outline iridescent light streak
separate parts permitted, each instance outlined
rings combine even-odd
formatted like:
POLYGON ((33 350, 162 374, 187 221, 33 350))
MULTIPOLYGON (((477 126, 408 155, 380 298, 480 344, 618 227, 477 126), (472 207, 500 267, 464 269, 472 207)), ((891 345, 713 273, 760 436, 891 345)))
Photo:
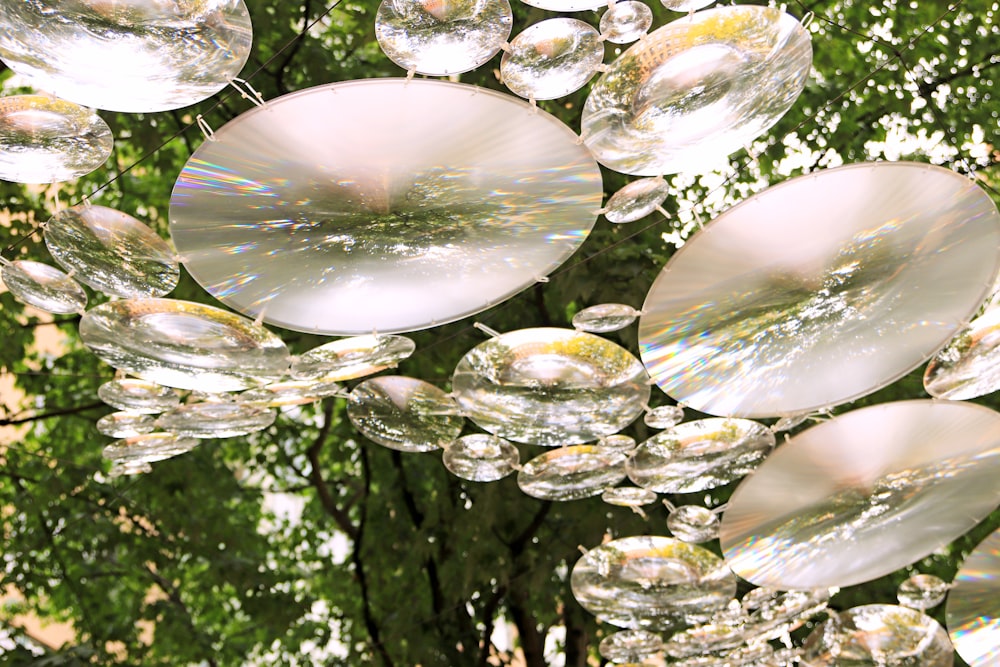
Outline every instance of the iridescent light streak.
POLYGON ((274 186, 238 175, 236 172, 221 165, 208 162, 197 157, 193 157, 181 173, 177 181, 174 196, 178 198, 190 196, 185 190, 214 192, 223 196, 235 196, 242 197, 252 195, 268 197, 279 197, 275 187, 286 187, 288 182, 276 180, 274 186))

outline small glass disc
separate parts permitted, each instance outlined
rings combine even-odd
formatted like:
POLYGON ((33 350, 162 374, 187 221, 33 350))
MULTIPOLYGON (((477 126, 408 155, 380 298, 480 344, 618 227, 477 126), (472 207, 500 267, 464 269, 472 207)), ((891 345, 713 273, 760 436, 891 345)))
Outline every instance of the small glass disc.
POLYGON ((291 374, 293 378, 304 380, 319 379, 334 381, 342 381, 366 376, 394 366, 411 355, 415 349, 415 343, 407 337, 395 335, 364 335, 334 341, 312 349, 295 359, 292 365, 291 374))
POLYGON ((643 630, 621 630, 605 637, 600 643, 598 648, 602 657, 614 663, 636 663, 654 655, 662 649, 663 641, 659 635, 643 630))
POLYGON ((381 376, 362 381, 351 393, 347 410, 351 422, 360 432, 372 441, 395 450, 410 452, 427 452, 447 446, 457 439, 464 425, 464 419, 454 401, 441 389, 419 379, 401 376, 381 376))
POLYGON ((766 427, 754 421, 738 419, 705 419, 679 424, 654 436, 639 445, 627 465, 629 478, 638 485, 660 493, 685 493, 709 489, 724 485, 746 475, 757 467, 773 449, 775 442, 774 434, 766 427))
POLYGON ((935 607, 944 601, 950 587, 948 583, 935 575, 923 574, 918 574, 910 577, 901 583, 897 591, 897 597, 900 605, 922 611, 935 607))
POLYGON ((108 302, 89 310, 81 319, 79 330, 81 339, 94 353, 111 366, 159 384, 186 389, 220 392, 237 390, 269 383, 280 379, 288 369, 290 357, 283 341, 260 325, 227 311, 202 304, 169 299, 131 299, 108 302))
POLYGON ((607 41, 617 44, 626 44, 636 41, 648 31, 653 22, 653 15, 651 10, 645 3, 634 0, 625 0, 614 3, 602 16, 600 22, 600 33, 607 41))
POLYGON ((607 489, 602 493, 601 498, 605 503, 617 506, 630 507, 640 507, 655 503, 658 497, 656 493, 637 487, 615 487, 607 489))
POLYGON ((578 11, 599 9, 608 6, 608 0, 521 0, 527 5, 556 12, 574 12, 578 11))
POLYGON ((509 37, 513 20, 512 11, 508 0, 383 0, 378 10, 375 21, 376 38, 382 50, 390 60, 407 70, 430 76, 444 76, 466 72, 475 69, 493 57, 509 37))
POLYGON ((796 19, 778 9, 746 4, 706 10, 674 21, 655 30, 616 59, 592 87, 583 111, 581 137, 600 163, 620 173, 653 176, 682 172, 697 172, 716 167, 726 156, 742 147, 776 123, 792 105, 803 88, 811 68, 812 54, 809 34, 796 19))
POLYGON ((179 279, 179 267, 174 253, 167 242, 142 222, 122 212, 102 206, 82 205, 66 209, 53 216, 45 225, 44 236, 48 250, 59 264, 79 277, 80 281, 106 294, 125 298, 162 296, 173 290, 179 279))
POLYGON ((78 0, 32 0, 30 2, 0 2, 0 58, 15 72, 29 79, 36 86, 64 99, 94 108, 133 113, 160 111, 188 106, 215 94, 239 74, 250 53, 252 38, 250 18, 243 0, 216 0, 189 2, 78 0))
POLYGON ((720 542, 730 569, 751 583, 783 589, 811 589, 854 585, 886 575, 927 556, 971 529, 1000 504, 1000 490, 995 483, 1000 471, 1000 413, 976 404, 949 401, 917 400, 875 405, 846 413, 800 433, 775 450, 732 494, 722 519, 720 542))
POLYGON ((728 604, 736 590, 736 580, 722 560, 706 549, 666 537, 642 536, 614 540, 587 551, 573 567, 570 581, 573 594, 581 605, 600 620, 618 627, 651 630, 679 630, 709 620, 715 612, 728 604))
POLYGON ((744 597, 743 606, 748 609, 756 609, 750 616, 747 626, 754 636, 764 640, 774 639, 789 631, 796 629, 804 621, 815 616, 827 608, 831 597, 839 591, 835 588, 829 589, 797 590, 783 591, 769 588, 757 588, 744 597))
POLYGON ((526 463, 518 473, 517 480, 519 486, 525 494, 539 499, 555 501, 570 501, 600 495, 604 490, 614 486, 624 479, 624 463, 627 455, 621 452, 590 445, 577 445, 555 449, 538 456, 526 463))
POLYGON ((125 438, 148 433, 155 431, 155 419, 151 414, 147 414, 129 411, 121 411, 106 415, 97 421, 96 428, 101 434, 115 438, 125 438))
POLYGON ((713 4, 716 0, 659 0, 666 9, 678 12, 687 13, 696 11, 713 4))
POLYGON ((156 421, 156 425, 159 429, 173 433, 183 437, 207 439, 212 438, 226 438, 244 435, 265 429, 275 421, 276 414, 274 410, 261 409, 249 405, 237 403, 206 402, 182 405, 162 414, 156 421))
POLYGON ((457 400, 470 419, 485 430, 513 441, 548 446, 582 443, 617 433, 633 421, 643 410, 650 393, 644 370, 631 353, 606 339, 587 333, 567 329, 533 328, 510 332, 488 340, 469 351, 456 366, 451 384, 457 400))
POLYGON ((692 543, 703 543, 716 539, 719 534, 720 521, 718 515, 705 507, 694 505, 684 505, 678 507, 668 515, 667 526, 673 536, 682 541, 692 543))
POLYGON ((840 667, 846 665, 870 665, 936 667, 952 667, 954 660, 954 650, 944 629, 933 619, 916 610, 893 605, 871 604, 852 608, 841 612, 819 625, 808 637, 803 647, 802 664, 808 667, 840 667))
POLYGON ((261 408, 277 408, 309 404, 333 396, 342 394, 344 390, 338 383, 324 379, 318 380, 301 380, 283 381, 269 384, 263 387, 249 389, 239 394, 236 400, 240 403, 261 408))
POLYGON ((992 307, 957 334, 948 345, 929 362, 924 375, 924 387, 928 394, 937 398, 953 400, 965 400, 986 395, 1000 389, 1000 307, 992 307))
POLYGON ((81 286, 61 270, 43 263, 27 260, 16 260, 0 267, 0 279, 15 298, 24 303, 49 313, 61 314, 82 312, 87 305, 87 295, 81 286))
POLYGON ((98 388, 98 397, 105 403, 121 410, 146 414, 156 414, 171 409, 179 404, 180 398, 174 389, 145 380, 130 378, 125 378, 108 381, 98 388))
POLYGON ((605 333, 619 330, 631 325, 641 313, 626 304, 608 303, 588 307, 576 313, 572 319, 573 327, 578 330, 593 333, 605 333))
POLYGON ((116 463, 151 463, 167 459, 188 452, 199 444, 199 440, 191 438, 184 438, 171 433, 148 433, 118 440, 105 447, 102 453, 104 457, 116 463))
POLYGON ((443 462, 446 468, 458 477, 469 481, 486 482, 499 480, 514 472, 519 463, 520 457, 518 449, 511 443, 495 436, 480 434, 473 434, 460 437, 444 449, 443 462))
POLYGON ((626 223, 635 221, 647 216, 661 206, 669 193, 669 185, 661 176, 644 178, 633 181, 624 186, 609 198, 604 208, 604 216, 610 223, 626 223))
POLYGON ((1000 530, 996 530, 976 547, 965 560, 955 577, 946 605, 946 622, 955 650, 970 667, 995 667, 1000 661, 1000 530))
POLYGON ((113 479, 118 477, 152 473, 152 466, 148 463, 144 461, 121 461, 116 463, 108 470, 108 477, 113 479))
POLYGON ((684 411, 682 407, 675 405, 664 405, 651 409, 644 417, 644 422, 646 426, 655 429, 668 429, 682 422, 684 417, 684 411))
POLYGON ((671 257, 647 294, 639 324, 640 355, 657 384, 676 401, 706 413, 725 416, 778 417, 816 411, 853 400, 889 384, 926 362, 968 322, 985 298, 1000 266, 1000 213, 988 194, 967 177, 937 166, 905 162, 876 162, 844 166, 790 179, 736 205, 711 222, 671 257), (809 211, 810 224, 802 225, 802 211, 809 211))
POLYGON ((527 28, 510 42, 510 48, 503 55, 500 68, 502 81, 510 90, 521 97, 539 100, 555 99, 576 91, 589 81, 603 62, 604 48, 597 30, 585 22, 570 18, 554 18, 541 21, 527 28))
MULTIPOLYGON (((66 101, 43 96, 23 95, 0 98, 0 179, 23 183, 50 183, 71 180, 92 172, 104 164, 112 152, 114 140, 111 130, 105 122, 91 110, 66 101)), ((0 5, 0 16, 5 10, 0 5)), ((4 38, 0 30, 0 43, 4 38)))
POLYGON ((629 452, 635 449, 638 443, 633 437, 622 434, 614 434, 600 439, 597 444, 598 446, 625 452, 629 452))

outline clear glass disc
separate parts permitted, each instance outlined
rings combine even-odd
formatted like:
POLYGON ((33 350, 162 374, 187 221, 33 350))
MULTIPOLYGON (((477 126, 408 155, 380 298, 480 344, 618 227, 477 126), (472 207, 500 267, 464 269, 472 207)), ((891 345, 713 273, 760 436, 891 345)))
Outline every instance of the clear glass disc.
POLYGON ((637 359, 625 349, 605 339, 588 333, 559 328, 531 328, 510 332, 488 340, 469 351, 456 366, 452 381, 453 392, 468 417, 485 430, 513 441, 548 446, 582 443, 617 433, 642 413, 650 392, 646 374, 637 359))
POLYGON ((684 505, 678 507, 667 516, 667 527, 675 538, 685 542, 694 543, 703 543, 716 539, 719 535, 720 520, 717 514, 704 507, 696 505, 684 505))
POLYGON ((141 461, 122 461, 114 463, 108 472, 108 477, 113 479, 118 477, 152 473, 152 467, 148 462, 141 461))
POLYGON ((407 337, 394 335, 363 335, 339 340, 316 347, 303 354, 293 361, 291 372, 293 378, 305 380, 318 379, 341 381, 366 376, 394 366, 411 355, 415 349, 415 343, 407 337))
POLYGON ((929 363, 924 374, 924 387, 928 394, 937 398, 953 400, 965 400, 986 395, 1000 389, 1000 307, 994 306, 961 330, 944 349, 939 352, 929 363))
POLYGON ((1000 504, 1000 490, 995 483, 1000 470, 1000 413, 972 403, 918 400, 882 404, 849 412, 800 433, 775 450, 753 474, 744 479, 731 496, 723 516, 720 539, 727 562, 735 573, 754 584, 784 589, 810 589, 854 585, 891 573, 929 554, 971 529, 1000 504))
POLYGON ((696 11, 713 4, 716 0, 660 0, 662 5, 667 9, 678 12, 688 13, 696 11))
POLYGON ((639 507, 648 505, 654 503, 658 498, 657 494, 648 490, 637 487, 613 487, 605 490, 601 495, 602 501, 611 505, 627 507, 639 507))
POLYGON ((445 448, 442 459, 445 467, 457 477, 471 481, 486 482, 499 480, 514 472, 519 463, 520 457, 518 449, 511 443, 495 436, 482 434, 471 434, 459 438, 445 448))
POLYGON ((362 381, 351 393, 347 410, 351 422, 365 437, 385 447, 406 452, 427 452, 450 445, 458 438, 464 425, 464 419, 453 399, 439 388, 419 379, 401 376, 381 376, 362 381))
POLYGON ((682 407, 677 405, 663 405, 652 409, 645 414, 644 419, 645 426, 655 429, 665 429, 673 427, 683 421, 684 415, 684 411, 682 407))
POLYGON ((501 78, 505 86, 519 96, 539 100, 555 99, 576 91, 589 81, 603 62, 604 47, 597 30, 585 22, 570 18, 552 18, 531 25, 511 40, 509 49, 502 55, 500 68, 501 78))
POLYGON ((617 44, 625 44, 634 42, 647 33, 653 22, 653 15, 649 6, 636 0, 624 0, 613 3, 601 17, 600 24, 600 33, 607 41, 617 44))
POLYGON ((32 0, 31 2, 0 2, 0 58, 15 72, 31 80, 33 85, 67 100, 90 107, 133 113, 161 111, 188 106, 214 95, 238 75, 250 53, 252 38, 251 20, 243 0, 201 0, 193 2, 164 2, 160 0, 131 0, 124 2, 101 0, 32 0))
POLYGON ((155 424, 160 429, 183 437, 207 439, 212 438, 226 438, 245 435, 265 429, 274 423, 277 414, 274 410, 262 409, 241 403, 206 402, 182 405, 160 415, 155 424))
POLYGON ((600 439, 597 444, 598 446, 628 452, 634 450, 638 444, 633 437, 622 434, 614 434, 600 439))
POLYGON ((614 663, 635 663, 652 656, 662 649, 663 641, 659 635, 645 630, 621 630, 609 635, 601 640, 598 648, 602 657, 614 663))
POLYGON ((935 575, 925 574, 918 574, 910 577, 901 583, 897 591, 897 598, 900 605, 922 611, 935 607, 944 601, 950 587, 948 583, 935 575))
POLYGON ((893 605, 871 604, 848 609, 823 622, 809 635, 803 647, 802 664, 808 667, 839 667, 845 665, 873 666, 884 665, 888 666, 951 667, 954 661, 954 651, 947 634, 937 621, 915 610, 893 605))
POLYGON ((544 453, 527 462, 518 473, 517 480, 519 486, 525 494, 539 499, 555 501, 570 501, 600 495, 605 490, 616 485, 624 479, 624 463, 627 455, 622 452, 591 445, 576 445, 567 447, 561 447, 544 453))
POLYGON ((238 395, 237 402, 261 408, 277 408, 309 404, 333 396, 342 394, 344 390, 338 383, 324 378, 317 380, 296 380, 276 382, 265 386, 246 390, 238 395))
POLYGON ((148 433, 118 440, 106 446, 102 453, 104 457, 118 464, 128 464, 151 463, 167 459, 188 452, 199 444, 199 440, 191 438, 184 438, 171 433, 148 433))
POLYGON ((835 588, 829 589, 797 590, 781 591, 769 588, 758 588, 750 592, 743 600, 745 609, 755 609, 750 616, 747 626, 753 636, 765 640, 775 639, 787 632, 798 628, 802 622, 815 616, 827 608, 831 597, 839 591, 835 588))
POLYGON ((202 143, 180 174, 170 199, 171 235, 191 275, 212 294, 235 309, 282 327, 305 332, 344 335, 413 331, 453 321, 488 308, 526 288, 566 260, 586 238, 595 222, 603 191, 599 167, 569 128, 552 116, 510 96, 462 84, 426 79, 370 79, 325 85, 286 95, 245 113, 215 132, 216 141, 202 143))
POLYGON ((662 205, 669 193, 669 184, 661 177, 657 176, 639 179, 631 182, 624 186, 609 198, 604 208, 604 216, 610 223, 626 223, 636 221, 650 214, 662 205))
MULTIPOLYGON (((92 172, 104 164, 112 152, 114 140, 111 130, 105 122, 91 110, 66 101, 44 96, 24 95, 0 98, 0 179, 23 183, 50 183, 71 180, 92 172)), ((23 5, 31 3, 4 3, 0 8, 0 16, 5 11, 4 6, 23 5)), ((0 43, 4 38, 4 31, 0 31, 0 43)))
POLYGON ((976 547, 966 558, 954 579, 946 604, 946 622, 950 636, 956 651, 970 667, 992 667, 1000 662, 1000 530, 996 530, 976 547))
POLYGON ((583 111, 581 136, 599 162, 620 173, 653 176, 681 172, 696 172, 711 168, 775 124, 796 100, 811 69, 812 53, 809 35, 796 19, 776 8, 744 5, 711 9, 681 18, 657 29, 617 58, 593 85, 583 111))
POLYGON ((172 291, 179 280, 179 267, 175 254, 167 242, 145 224, 129 215, 111 208, 94 205, 83 205, 65 209, 52 217, 45 225, 44 237, 47 248, 57 262, 85 284, 106 294, 125 298, 162 296, 172 291))
POLYGON ((121 411, 106 415, 97 421, 96 428, 101 434, 115 438, 125 438, 148 433, 155 431, 155 418, 150 414, 128 411, 121 411))
POLYGON ((146 414, 156 414, 171 409, 180 403, 180 397, 174 389, 149 381, 132 378, 122 378, 103 383, 98 389, 98 397, 105 403, 121 410, 146 414))
POLYGON ((521 0, 527 5, 555 12, 571 12, 600 9, 607 6, 608 0, 521 0))
POLYGON ((591 549, 579 559, 573 568, 570 581, 573 594, 581 605, 600 620, 615 626, 634 629, 676 631, 709 620, 715 612, 728 604, 736 590, 736 579, 720 558, 706 549, 666 537, 640 536, 614 540, 591 549))
POLYGON ((679 424, 652 437, 639 445, 627 464, 629 478, 636 484, 659 493, 686 493, 715 488, 729 483, 755 470, 775 446, 775 436, 766 426, 750 420, 716 418, 693 421, 679 424))
POLYGON ((648 293, 638 327, 642 361, 662 389, 679 402, 709 414, 754 417, 786 416, 815 411, 858 398, 895 381, 930 358, 973 316, 993 283, 1000 263, 1000 214, 989 196, 970 179, 945 169, 924 164, 880 162, 846 166, 792 179, 739 203, 711 222, 672 257, 648 293), (802 211, 809 211, 809 224, 803 224, 802 211))
POLYGON ((79 330, 82 341, 106 363, 138 377, 170 387, 219 392, 239 390, 276 381, 287 371, 290 361, 287 347, 277 336, 251 321, 227 311, 202 304, 169 299, 130 299, 109 302, 89 310, 81 319, 79 330))
POLYGON ((575 329, 592 333, 605 333, 619 330, 631 325, 641 313, 626 304, 608 303, 588 307, 576 313, 572 319, 572 324, 575 329))
POLYGON ((511 32, 513 20, 512 10, 508 0, 383 0, 376 15, 375 32, 378 43, 387 57, 406 70, 432 76, 445 76, 470 71, 485 63, 498 53, 511 32))
POLYGON ((62 271, 47 264, 28 260, 16 260, 0 267, 0 279, 15 298, 26 304, 47 312, 57 314, 78 313, 83 311, 88 303, 87 294, 78 283, 62 271))

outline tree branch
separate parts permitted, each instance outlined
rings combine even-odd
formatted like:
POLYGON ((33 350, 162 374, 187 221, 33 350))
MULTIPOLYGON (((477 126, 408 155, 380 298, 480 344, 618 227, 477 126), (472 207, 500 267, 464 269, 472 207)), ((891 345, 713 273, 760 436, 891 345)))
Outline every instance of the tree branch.
POLYGON ((381 639, 379 627, 372 612, 367 582, 363 564, 362 551, 362 545, 366 524, 366 518, 367 502, 371 486, 371 473, 366 449, 362 447, 360 453, 361 458, 364 496, 355 539, 353 540, 352 559, 359 585, 361 597, 363 619, 373 647, 379 655, 385 667, 393 667, 394 663, 381 639))
POLYGON ((107 406, 102 401, 88 404, 71 408, 62 408, 43 413, 37 413, 27 417, 9 419, 0 419, 0 426, 11 426, 62 416, 71 415, 107 406))
POLYGON ((319 457, 321 451, 328 436, 332 421, 334 402, 327 398, 324 410, 324 420, 314 441, 305 453, 310 463, 310 470, 307 478, 316 490, 318 498, 323 508, 335 521, 340 529, 352 539, 357 539, 359 530, 352 522, 348 514, 340 507, 323 477, 319 457))
POLYGON ((205 647, 208 654, 204 661, 211 667, 218 667, 218 663, 212 656, 212 650, 210 642, 206 642, 206 638, 198 631, 189 608, 183 601, 177 588, 169 581, 153 569, 148 564, 143 567, 150 579, 167 595, 168 601, 182 613, 186 623, 192 632, 205 647))

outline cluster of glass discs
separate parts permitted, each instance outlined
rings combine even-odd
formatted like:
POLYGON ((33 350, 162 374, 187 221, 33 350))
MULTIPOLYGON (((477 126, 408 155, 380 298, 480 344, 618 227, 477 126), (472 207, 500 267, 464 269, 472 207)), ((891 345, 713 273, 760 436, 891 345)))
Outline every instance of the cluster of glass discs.
MULTIPOLYGON (((497 333, 467 352, 453 370, 450 391, 414 377, 382 374, 415 352, 406 333, 475 315, 536 283, 572 256, 602 214, 609 223, 628 223, 659 212, 671 192, 663 175, 708 169, 772 127, 795 102, 809 74, 812 54, 808 31, 783 10, 753 5, 702 9, 702 3, 664 2, 685 15, 653 30, 650 7, 634 0, 611 3, 595 27, 577 18, 549 17, 510 38, 514 16, 507 0, 384 0, 374 22, 378 43, 408 78, 329 83, 264 102, 222 127, 192 155, 175 183, 170 206, 171 245, 137 218, 90 203, 57 211, 44 226, 44 242, 57 265, 4 258, 0 279, 20 301, 47 312, 79 314, 82 343, 120 374, 98 392, 116 410, 98 422, 113 475, 139 474, 208 440, 268 430, 283 408, 340 396, 355 429, 373 443, 406 453, 440 452, 444 467, 467 482, 492 482, 515 474, 521 492, 549 502, 595 498, 636 511, 659 501, 667 504, 669 534, 623 537, 588 550, 572 569, 571 587, 580 605, 617 630, 601 642, 601 654, 614 664, 637 664, 662 654, 678 665, 952 665, 953 647, 974 667, 996 664, 999 646, 998 531, 971 553, 953 584, 918 574, 899 587, 899 605, 866 605, 835 613, 827 605, 837 590, 908 567, 965 533, 1000 505, 1000 413, 963 401, 1000 389, 1000 305, 988 298, 1000 267, 1000 212, 979 186, 947 170, 913 163, 862 163, 791 179, 729 209, 692 237, 663 268, 641 307, 604 303, 578 312, 571 329, 533 328, 497 333), (876 405, 823 420, 776 447, 776 434, 885 386, 927 362, 925 389, 934 399, 876 405), (590 85, 578 134, 535 106, 590 85), (498 73, 511 95, 413 75, 453 76, 482 66, 501 53, 498 73), (212 295, 237 312, 169 298, 184 267, 212 295), (666 495, 708 491, 743 479, 724 507, 673 506, 666 495), (266 324, 340 338, 295 357, 266 324), (599 335, 627 328, 638 318, 639 357, 599 335), (636 178, 604 202, 600 165, 636 178), (659 433, 640 443, 621 432, 640 417, 659 433), (947 596, 948 632, 923 613, 947 596), (821 613, 825 618, 796 646, 789 635, 821 613), (605 42, 631 46, 605 64, 605 42), (673 400, 650 408, 653 383, 673 400), (738 600, 736 576, 758 586, 738 600), (817 214, 807 227, 798 219, 805 202, 817 214), (88 287, 111 299, 88 308, 88 287), (709 416, 684 422, 683 405, 709 416), (723 558, 700 545, 718 539, 723 558), (391 109, 410 111, 405 130, 391 109)), ((0 60, 48 94, 0 100, 0 178, 38 184, 78 177, 102 165, 112 149, 109 127, 86 107, 149 113, 193 104, 233 82, 250 52, 250 22, 242 0, 181 4, 46 1, 0 5, 0 60)), ((604 0, 537 0, 542 10, 574 12, 604 7, 604 0)))

